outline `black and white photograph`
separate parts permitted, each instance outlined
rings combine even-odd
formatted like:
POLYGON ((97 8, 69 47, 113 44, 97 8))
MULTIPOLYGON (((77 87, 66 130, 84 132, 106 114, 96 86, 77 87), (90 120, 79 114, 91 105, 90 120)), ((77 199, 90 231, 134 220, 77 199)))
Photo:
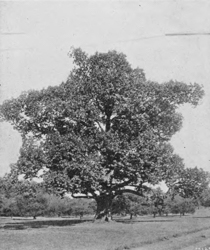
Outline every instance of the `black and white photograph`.
POLYGON ((0 0, 0 250, 206 250, 210 250, 210 0, 67 0, 45 1, 0 0))

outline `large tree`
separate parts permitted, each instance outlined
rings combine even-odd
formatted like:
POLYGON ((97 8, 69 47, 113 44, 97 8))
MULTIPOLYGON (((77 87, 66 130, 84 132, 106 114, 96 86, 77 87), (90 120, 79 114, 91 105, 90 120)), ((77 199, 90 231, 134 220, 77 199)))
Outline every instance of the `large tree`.
POLYGON ((18 98, 5 101, 1 107, 1 113, 3 120, 9 121, 22 135, 23 143, 17 165, 19 173, 25 174, 26 179, 39 175, 41 169, 44 182, 62 194, 66 192, 71 193, 73 197, 84 197, 96 199, 97 205, 96 218, 106 217, 110 210, 112 201, 116 196, 125 193, 131 193, 142 195, 149 191, 151 186, 165 180, 169 182, 172 176, 184 168, 181 158, 173 153, 173 149, 169 142, 172 136, 182 127, 182 116, 177 112, 177 108, 186 103, 196 106, 204 93, 202 87, 196 83, 190 85, 176 81, 170 81, 161 84, 147 80, 143 70, 138 68, 133 69, 127 60, 124 54, 113 51, 106 53, 99 53, 89 56, 80 49, 72 49, 70 56, 73 60, 75 67, 71 71, 67 81, 55 87, 51 87, 38 91, 31 91, 21 94, 18 98))

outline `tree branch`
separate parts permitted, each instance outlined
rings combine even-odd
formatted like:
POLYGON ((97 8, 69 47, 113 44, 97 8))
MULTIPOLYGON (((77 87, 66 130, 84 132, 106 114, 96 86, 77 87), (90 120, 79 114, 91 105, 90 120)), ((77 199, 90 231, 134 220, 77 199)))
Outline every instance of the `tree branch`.
POLYGON ((127 181, 126 181, 122 183, 117 184, 111 189, 114 190, 115 190, 122 187, 129 185, 132 181, 133 180, 129 180, 127 181))
POLYGON ((71 197, 72 195, 72 197, 77 199, 78 198, 88 198, 86 199, 95 198, 92 196, 88 195, 84 195, 76 196, 72 194, 71 197))
POLYGON ((116 191, 116 194, 119 195, 123 194, 124 193, 129 193, 134 194, 139 196, 143 196, 141 197, 145 196, 142 194, 142 191, 141 193, 137 191, 129 189, 124 189, 116 191))
POLYGON ((101 125, 100 122, 96 121, 96 122, 101 130, 102 131, 104 132, 104 130, 101 125))

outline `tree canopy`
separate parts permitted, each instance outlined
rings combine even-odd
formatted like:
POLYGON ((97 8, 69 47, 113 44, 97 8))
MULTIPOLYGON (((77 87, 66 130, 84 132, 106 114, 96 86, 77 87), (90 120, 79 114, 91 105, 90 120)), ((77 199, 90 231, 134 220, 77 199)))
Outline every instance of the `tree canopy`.
POLYGON ((174 153, 169 141, 174 134, 182 128, 182 115, 176 111, 182 105, 186 103, 196 106, 204 94, 202 87, 196 83, 191 84, 175 81, 160 83, 147 80, 143 70, 139 68, 133 69, 122 52, 111 51, 104 53, 96 53, 90 56, 81 50, 73 48, 69 54, 74 63, 74 67, 71 71, 67 80, 58 86, 36 91, 29 91, 22 94, 17 98, 5 101, 0 109, 3 120, 10 122, 21 134, 23 141, 19 159, 17 163, 19 173, 24 174, 26 178, 32 178, 40 174, 41 169, 43 179, 47 185, 56 188, 61 194, 66 192, 71 193, 73 197, 86 197, 95 199, 97 203, 97 217, 99 218, 108 213, 113 198, 124 193, 132 193, 141 195, 150 190, 150 185, 155 185, 163 181, 172 184, 175 177, 180 177, 179 173, 184 171, 184 165, 182 159, 174 153))

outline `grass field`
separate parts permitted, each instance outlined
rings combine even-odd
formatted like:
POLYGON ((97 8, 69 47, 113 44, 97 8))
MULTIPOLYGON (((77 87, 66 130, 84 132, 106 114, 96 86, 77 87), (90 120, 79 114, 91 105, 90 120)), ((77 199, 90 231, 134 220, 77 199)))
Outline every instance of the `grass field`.
POLYGON ((105 223, 94 223, 88 218, 81 220, 73 218, 40 218, 33 220, 26 218, 16 218, 11 219, 7 218, 0 218, 0 249, 3 250, 113 250, 130 249, 140 247, 140 249, 154 249, 161 250, 166 249, 171 250, 180 249, 194 244, 197 242, 210 238, 210 209, 200 209, 193 215, 189 215, 182 217, 177 216, 159 217, 154 218, 151 216, 138 217, 131 220, 127 218, 115 218, 117 222, 105 223), (13 229, 18 227, 23 229, 13 229))

